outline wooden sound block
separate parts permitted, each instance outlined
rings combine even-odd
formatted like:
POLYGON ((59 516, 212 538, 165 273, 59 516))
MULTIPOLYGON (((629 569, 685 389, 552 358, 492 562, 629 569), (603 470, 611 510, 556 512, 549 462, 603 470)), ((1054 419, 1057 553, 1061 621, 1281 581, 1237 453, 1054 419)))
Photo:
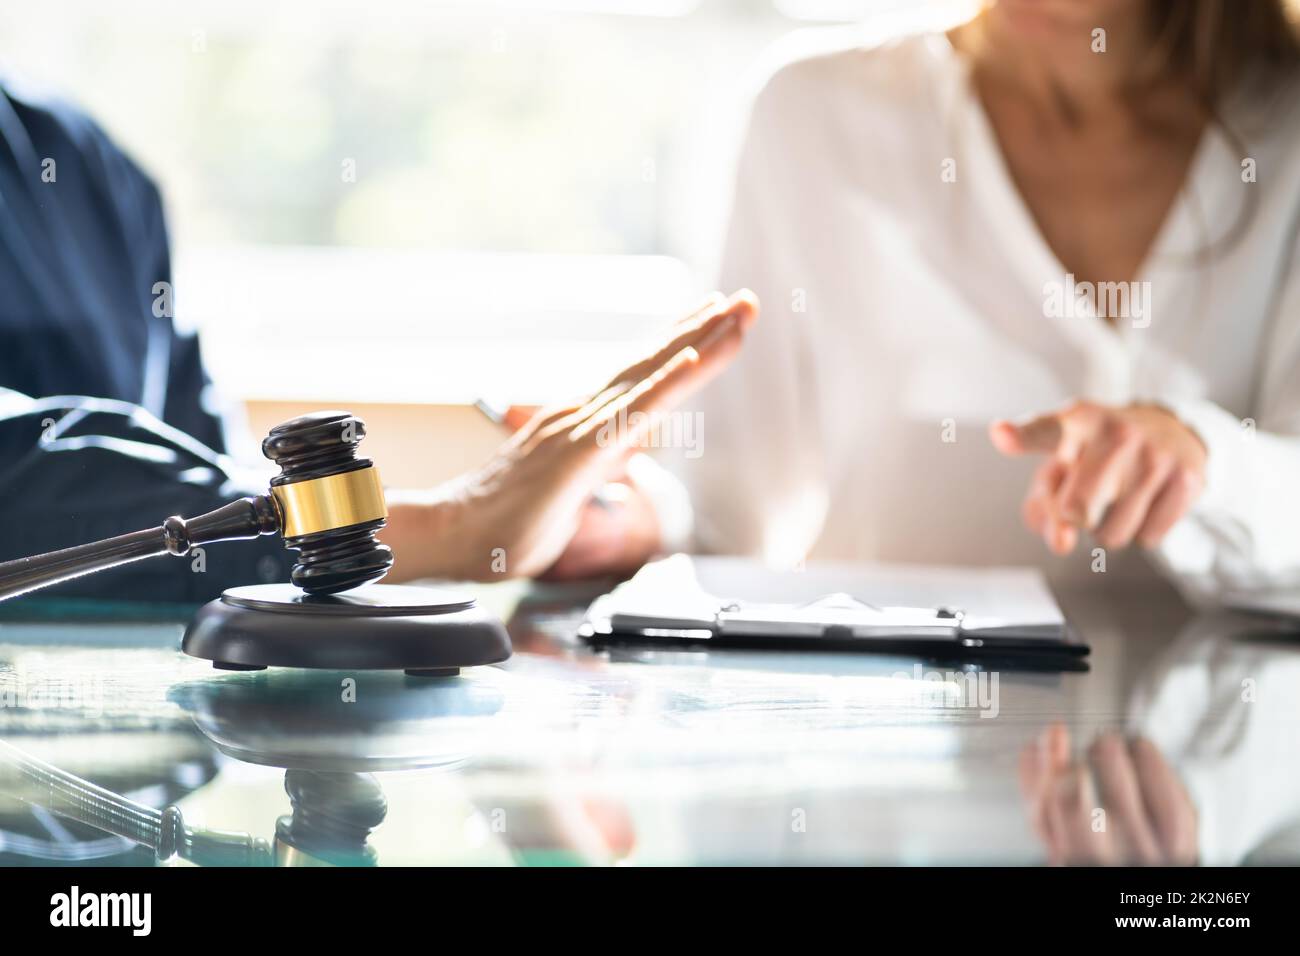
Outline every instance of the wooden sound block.
POLYGON ((287 583, 232 588, 199 610, 185 631, 181 649, 190 656, 212 661, 215 667, 233 670, 259 670, 269 666, 348 670, 402 669, 415 676, 454 676, 460 668, 501 662, 511 656, 512 646, 503 624, 467 594, 405 585, 372 584, 339 594, 313 596, 287 583))

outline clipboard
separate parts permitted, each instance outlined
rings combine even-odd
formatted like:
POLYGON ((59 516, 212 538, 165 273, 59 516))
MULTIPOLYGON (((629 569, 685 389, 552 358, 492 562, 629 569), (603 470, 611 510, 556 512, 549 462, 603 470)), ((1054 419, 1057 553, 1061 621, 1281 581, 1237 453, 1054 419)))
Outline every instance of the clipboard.
MULTIPOLYGON (((864 599, 863 593, 889 593, 889 576, 878 567, 862 567, 856 592, 833 591, 803 600, 763 600, 716 596, 698 580, 695 564, 683 554, 647 566, 632 579, 597 599, 589 608, 578 635, 593 645, 628 643, 685 647, 841 651, 915 655, 953 660, 999 659, 1075 670, 1091 650, 1076 635, 1044 587, 1029 607, 1020 593, 1020 616, 997 616, 986 613, 991 601, 996 604, 997 579, 983 609, 969 610, 961 606, 877 604, 864 599)), ((750 593, 814 592, 829 579, 814 575, 795 582, 773 580, 773 575, 794 575, 753 566, 747 571, 732 564, 730 578, 749 581, 750 593)), ((1023 589, 1034 573, 1016 569, 1017 577, 1003 576, 1023 589)), ((855 576, 842 572, 828 580, 843 584, 855 576)), ((921 592, 894 584, 895 592, 921 592)), ((941 578, 931 583, 941 589, 941 578)))

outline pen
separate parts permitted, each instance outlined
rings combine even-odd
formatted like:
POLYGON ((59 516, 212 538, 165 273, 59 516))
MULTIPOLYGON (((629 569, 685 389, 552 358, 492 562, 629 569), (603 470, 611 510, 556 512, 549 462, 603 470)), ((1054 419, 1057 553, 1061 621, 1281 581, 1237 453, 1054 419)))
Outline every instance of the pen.
POLYGON ((493 423, 502 427, 506 427, 506 414, 509 407, 501 405, 484 398, 479 398, 474 401, 474 407, 493 423))

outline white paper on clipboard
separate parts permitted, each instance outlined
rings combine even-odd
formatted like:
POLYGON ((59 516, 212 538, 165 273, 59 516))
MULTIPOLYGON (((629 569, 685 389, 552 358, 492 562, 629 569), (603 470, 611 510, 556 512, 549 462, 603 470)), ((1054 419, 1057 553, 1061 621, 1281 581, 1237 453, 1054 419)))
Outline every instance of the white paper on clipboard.
POLYGON ((711 557, 694 558, 681 553, 652 563, 594 603, 587 616, 616 632, 678 632, 706 637, 732 626, 737 633, 794 637, 819 635, 829 626, 847 627, 856 636, 903 636, 917 639, 956 640, 957 624, 945 618, 948 611, 959 611, 962 635, 1001 634, 1028 640, 1063 641, 1067 630, 1063 615, 1038 571, 1027 568, 956 568, 872 564, 814 565, 802 570, 774 570, 747 559, 711 557))

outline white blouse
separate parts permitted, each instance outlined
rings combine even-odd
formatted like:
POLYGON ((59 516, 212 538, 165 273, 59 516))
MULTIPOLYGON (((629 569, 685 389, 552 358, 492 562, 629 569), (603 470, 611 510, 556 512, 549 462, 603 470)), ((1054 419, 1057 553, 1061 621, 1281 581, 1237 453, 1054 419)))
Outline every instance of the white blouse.
POLYGON ((1058 582, 1097 572, 1141 579, 1150 566, 1135 552, 1099 556, 1086 536, 1072 556, 1056 558, 1020 522, 1020 506, 1035 460, 1001 458, 986 437, 989 420, 1054 409, 1077 397, 1115 404, 1141 400, 1163 402, 1199 433, 1209 449, 1207 490, 1156 553, 1157 564, 1193 597, 1300 585, 1300 284, 1295 243, 1300 202, 1300 99, 1293 95, 1261 112, 1234 107, 1229 121, 1247 156, 1218 127, 1206 130, 1188 178, 1131 290, 1130 317, 1111 325, 1070 295, 1070 278, 1041 235, 1011 177, 969 77, 969 62, 938 32, 798 59, 772 74, 756 100, 739 166, 736 196, 719 288, 754 288, 763 312, 740 357, 697 401, 701 442, 692 455, 669 455, 693 502, 695 546, 705 551, 754 554, 783 565, 809 559, 1040 565, 1058 582), (1242 216, 1240 235, 1225 238, 1242 216))

